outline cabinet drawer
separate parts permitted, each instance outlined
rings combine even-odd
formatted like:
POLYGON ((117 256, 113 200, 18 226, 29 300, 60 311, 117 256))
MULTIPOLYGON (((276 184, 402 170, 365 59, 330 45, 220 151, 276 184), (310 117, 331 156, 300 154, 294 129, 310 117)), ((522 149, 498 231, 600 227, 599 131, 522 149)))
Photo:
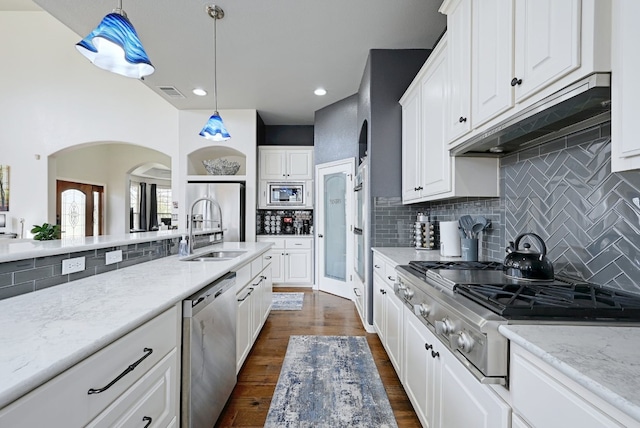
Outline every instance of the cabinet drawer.
POLYGON ((381 276, 379 277, 385 278, 386 274, 386 263, 382 257, 376 253, 374 253, 373 258, 373 272, 381 276))
POLYGON ((247 264, 242 267, 236 271, 236 290, 240 290, 248 283, 249 283, 252 278, 252 272, 251 265, 247 264))
POLYGON ((312 239, 285 239, 285 248, 290 249, 311 249, 312 247, 312 239))
POLYGON ((84 426, 105 409, 140 379, 166 355, 178 345, 178 311, 175 306, 104 348, 5 408, 0 414, 0 426, 84 426), (89 389, 105 388, 131 365, 139 361, 138 365, 107 389, 100 393, 88 394, 89 389), (144 351, 148 347, 152 352, 144 351))
POLYGON ((140 427, 145 426, 147 421, 152 423, 148 426, 166 426, 176 416, 177 404, 176 390, 177 386, 177 350, 175 348, 159 363, 146 374, 133 386, 120 397, 107 409, 87 426, 93 428, 106 427, 140 427))
POLYGON ((272 237, 270 236, 268 237, 259 237, 257 238, 257 242, 272 242, 274 245, 270 248, 276 248, 281 249, 285 248, 285 238, 272 237))

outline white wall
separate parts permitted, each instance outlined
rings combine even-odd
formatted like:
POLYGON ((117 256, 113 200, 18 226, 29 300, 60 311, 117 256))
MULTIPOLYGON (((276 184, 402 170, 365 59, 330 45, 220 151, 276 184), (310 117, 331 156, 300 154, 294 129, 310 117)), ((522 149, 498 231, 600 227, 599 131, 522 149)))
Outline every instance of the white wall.
MULTIPOLYGON (((48 156, 66 148, 81 144, 97 142, 123 142, 151 148, 167 154, 172 158, 172 170, 178 171, 178 110, 138 81, 107 72, 92 65, 76 51, 75 45, 81 38, 45 12, 9 12, 0 12, 0 57, 2 61, 0 76, 3 86, 0 103, 0 163, 11 166, 10 188, 11 196, 11 211, 8 217, 12 222, 10 229, 18 231, 18 218, 25 218, 25 229, 29 230, 32 224, 55 220, 55 202, 51 203, 50 197, 55 198, 55 191, 49 192, 51 188, 48 156)), ((173 174, 172 187, 177 188, 178 174, 173 174)))

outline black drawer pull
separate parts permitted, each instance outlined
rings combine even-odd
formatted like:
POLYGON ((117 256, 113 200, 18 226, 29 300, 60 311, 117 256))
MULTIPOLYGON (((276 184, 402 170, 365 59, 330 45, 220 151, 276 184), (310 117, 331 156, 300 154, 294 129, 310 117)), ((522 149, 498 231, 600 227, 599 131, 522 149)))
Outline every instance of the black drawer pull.
POLYGON ((145 354, 138 360, 132 364, 127 367, 123 372, 107 385, 103 388, 95 389, 92 388, 88 390, 88 395, 102 393, 108 389, 129 373, 135 369, 142 361, 152 354, 153 350, 150 348, 144 348, 143 351, 145 354))
POLYGON ((428 350, 433 349, 433 345, 425 343, 425 349, 428 350))
POLYGON ((252 293, 254 289, 255 288, 249 288, 249 290, 247 294, 242 298, 236 300, 239 302, 245 301, 252 293))
POLYGON ((152 421, 152 418, 147 416, 145 416, 142 418, 143 422, 147 422, 145 426, 142 428, 147 428, 151 425, 152 421))
POLYGON ((431 354, 433 358, 439 357, 439 352, 435 351, 434 352, 432 349, 431 354))

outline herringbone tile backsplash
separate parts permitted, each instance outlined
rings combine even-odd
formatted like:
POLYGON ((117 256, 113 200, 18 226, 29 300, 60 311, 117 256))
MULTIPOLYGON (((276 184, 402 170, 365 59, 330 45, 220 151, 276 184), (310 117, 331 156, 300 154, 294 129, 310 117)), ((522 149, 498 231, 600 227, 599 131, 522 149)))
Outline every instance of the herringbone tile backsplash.
POLYGON ((522 232, 535 232, 545 240, 556 271, 576 275, 596 283, 640 293, 640 201, 640 172, 611 173, 610 157, 611 153, 610 124, 606 123, 549 143, 538 148, 503 158, 501 170, 501 182, 505 213, 505 233, 507 238, 513 239, 522 232))

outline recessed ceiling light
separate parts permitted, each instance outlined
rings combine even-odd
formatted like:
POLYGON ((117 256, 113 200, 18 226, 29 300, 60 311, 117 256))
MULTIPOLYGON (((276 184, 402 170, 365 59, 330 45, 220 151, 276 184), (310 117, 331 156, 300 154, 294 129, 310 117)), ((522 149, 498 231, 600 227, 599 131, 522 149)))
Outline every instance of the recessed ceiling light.
POLYGON ((206 90, 199 88, 193 89, 193 93, 198 96, 203 96, 207 95, 207 91, 204 91, 206 90))
POLYGON ((321 88, 317 88, 314 92, 315 95, 320 96, 326 95, 327 91, 325 89, 321 88))

